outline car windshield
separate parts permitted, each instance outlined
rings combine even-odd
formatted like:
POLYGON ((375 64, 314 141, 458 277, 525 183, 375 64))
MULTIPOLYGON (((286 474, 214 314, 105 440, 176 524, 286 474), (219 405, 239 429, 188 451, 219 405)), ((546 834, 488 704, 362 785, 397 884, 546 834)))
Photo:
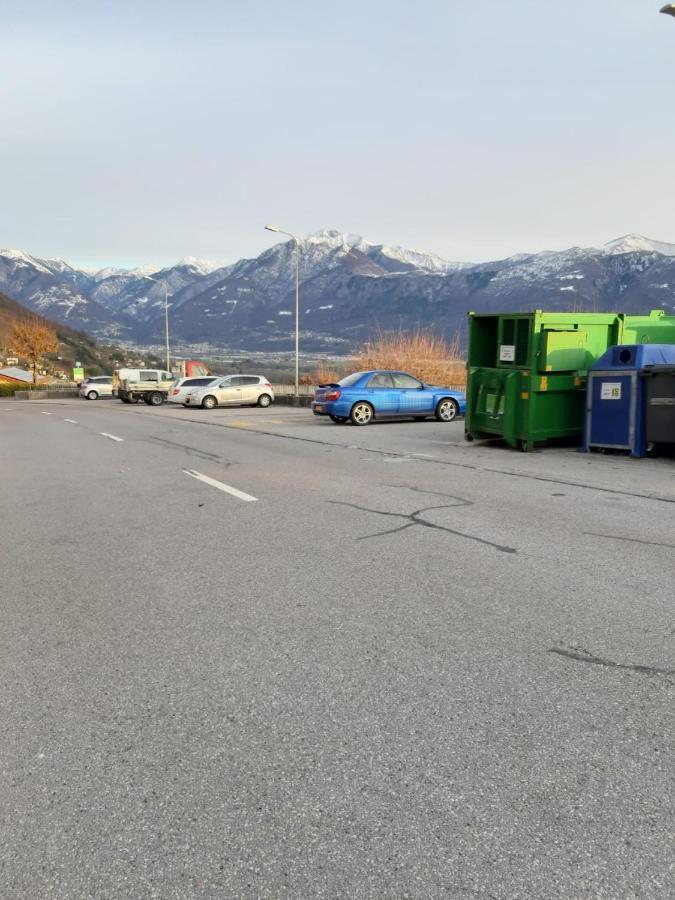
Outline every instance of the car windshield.
POLYGON ((338 383, 342 387, 348 387, 353 385, 359 380, 367 373, 364 372, 356 372, 342 379, 338 383))

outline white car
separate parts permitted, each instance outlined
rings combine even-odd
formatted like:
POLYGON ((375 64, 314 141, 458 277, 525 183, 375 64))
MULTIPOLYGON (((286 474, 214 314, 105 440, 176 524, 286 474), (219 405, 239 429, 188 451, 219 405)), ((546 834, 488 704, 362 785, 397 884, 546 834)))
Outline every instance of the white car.
POLYGON ((214 384, 192 391, 187 395, 184 405, 188 407, 200 407, 206 409, 212 409, 219 406, 258 406, 264 408, 269 407, 275 398, 272 386, 265 377, 254 375, 233 375, 217 379, 214 384))
POLYGON ((93 400, 97 399, 101 396, 112 396, 112 376, 100 376, 88 378, 80 384, 79 391, 81 396, 89 400, 93 400))
POLYGON ((201 389, 217 383, 222 380, 222 376, 201 376, 197 377, 177 378, 168 393, 168 401, 174 403, 180 403, 185 405, 187 395, 192 391, 201 389))

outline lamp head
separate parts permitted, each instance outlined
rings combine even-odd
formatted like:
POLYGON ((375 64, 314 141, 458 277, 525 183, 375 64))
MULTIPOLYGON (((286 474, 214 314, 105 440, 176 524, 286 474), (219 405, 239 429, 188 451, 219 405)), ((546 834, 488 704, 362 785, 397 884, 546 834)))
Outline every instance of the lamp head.
POLYGON ((268 224, 264 226, 266 230, 268 230, 272 232, 280 232, 280 230, 277 226, 268 224))
POLYGON ((660 13, 666 14, 675 17, 675 3, 668 3, 660 9, 660 13))

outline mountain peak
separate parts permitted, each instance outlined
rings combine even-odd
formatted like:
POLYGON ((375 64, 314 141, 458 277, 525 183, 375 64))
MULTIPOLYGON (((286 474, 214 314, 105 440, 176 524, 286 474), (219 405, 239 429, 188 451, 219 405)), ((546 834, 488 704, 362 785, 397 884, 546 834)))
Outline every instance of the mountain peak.
POLYGON ((366 240, 360 235, 349 233, 345 233, 335 230, 323 229, 307 236, 302 243, 327 246, 331 249, 336 249, 340 248, 349 249, 366 249, 375 245, 366 240))
POLYGON ((201 274, 208 274, 222 267, 222 264, 211 260, 202 259, 192 256, 186 256, 179 260, 176 266, 189 267, 197 270, 201 274))
POLYGON ((616 255, 625 253, 636 252, 658 253, 667 256, 675 256, 675 244, 653 240, 637 233, 630 233, 607 243, 602 248, 603 251, 611 255, 616 255))
POLYGON ((13 248, 0 250, 0 257, 12 260, 21 264, 31 266, 43 272, 51 271, 44 265, 44 261, 30 255, 21 250, 13 248))

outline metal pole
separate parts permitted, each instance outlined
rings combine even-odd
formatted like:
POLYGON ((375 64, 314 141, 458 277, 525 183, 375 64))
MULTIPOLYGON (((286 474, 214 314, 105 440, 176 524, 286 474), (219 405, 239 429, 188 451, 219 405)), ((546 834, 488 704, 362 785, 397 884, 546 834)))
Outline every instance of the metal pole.
POLYGON ((296 404, 299 404, 299 312, 300 308, 299 304, 300 286, 299 274, 300 262, 300 245, 298 239, 295 237, 296 255, 296 286, 295 309, 295 396, 296 404))
POLYGON ((168 289, 165 281, 165 330, 166 352, 166 371, 170 373, 170 358, 169 335, 168 312, 168 289))

